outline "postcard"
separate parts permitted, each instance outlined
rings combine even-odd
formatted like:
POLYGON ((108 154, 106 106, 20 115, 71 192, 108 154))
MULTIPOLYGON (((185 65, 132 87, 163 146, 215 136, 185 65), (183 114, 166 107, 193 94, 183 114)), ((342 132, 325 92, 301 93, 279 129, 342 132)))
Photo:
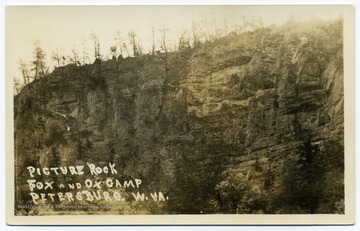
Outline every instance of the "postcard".
POLYGON ((354 7, 349 5, 176 5, 52 6, 14 6, 6 6, 7 156, 7 223, 14 225, 171 225, 199 224, 203 225, 326 224, 353 224, 355 220, 355 125, 354 121, 355 89, 354 7))

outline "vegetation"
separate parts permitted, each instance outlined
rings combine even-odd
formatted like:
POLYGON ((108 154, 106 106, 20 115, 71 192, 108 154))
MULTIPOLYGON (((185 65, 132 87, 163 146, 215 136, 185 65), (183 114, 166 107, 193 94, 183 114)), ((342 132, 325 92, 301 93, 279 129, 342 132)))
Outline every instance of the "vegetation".
MULTIPOLYGON (((123 38, 121 31, 117 31, 114 37, 115 44, 109 48, 109 54, 112 59, 119 57, 138 57, 147 53, 152 55, 162 52, 174 52, 190 47, 194 48, 202 43, 214 41, 229 33, 225 16, 224 19, 224 30, 216 26, 216 31, 212 35, 206 26, 208 22, 206 18, 199 23, 193 21, 190 29, 178 33, 178 41, 169 41, 167 36, 170 29, 163 25, 157 29, 152 25, 151 32, 152 45, 149 51, 145 51, 134 30, 127 32, 127 39, 123 38), (203 29, 207 28, 206 33, 203 29), (160 39, 156 39, 158 36, 160 39)), ((55 62, 54 67, 60 67, 69 64, 75 64, 79 66, 90 64, 91 60, 106 60, 107 54, 101 54, 101 46, 99 37, 94 31, 89 36, 93 43, 93 58, 89 58, 89 54, 84 45, 85 40, 83 40, 82 51, 81 55, 74 43, 70 55, 64 54, 62 50, 56 49, 51 53, 51 60, 55 62)), ((19 68, 22 74, 22 80, 16 77, 16 93, 18 93, 29 83, 37 79, 45 77, 49 74, 50 64, 45 64, 45 53, 40 45, 40 41, 36 41, 34 45, 34 58, 31 62, 31 68, 26 62, 20 58, 19 63, 19 68)), ((263 26, 257 21, 250 23, 245 17, 243 24, 235 27, 233 33, 241 33, 247 31, 253 31, 263 26)), ((213 23, 217 24, 215 18, 213 23)))
MULTIPOLYGON (((71 57, 65 56, 60 49, 53 52, 52 59, 58 67, 70 63, 67 67, 57 69, 47 79, 48 71, 44 59, 45 55, 39 44, 35 44, 34 57, 31 68, 20 58, 19 64, 23 83, 29 85, 28 89, 15 97, 15 140, 18 166, 47 164, 58 165, 93 159, 100 161, 113 161, 119 163, 120 169, 130 177, 137 174, 147 179, 145 190, 152 190, 161 186, 172 198, 164 204, 139 202, 117 203, 113 210, 102 210, 103 213, 132 214, 214 214, 291 214, 344 213, 344 161, 342 89, 338 79, 342 72, 342 19, 330 22, 316 21, 297 23, 291 21, 280 27, 264 27, 262 20, 247 21, 235 28, 229 28, 225 17, 222 30, 218 25, 222 23, 214 21, 217 29, 212 35, 205 27, 193 22, 191 28, 178 33, 178 42, 168 41, 168 29, 164 26, 157 30, 153 26, 151 50, 145 52, 135 31, 130 31, 125 39, 120 31, 116 33, 113 46, 109 49, 112 59, 103 63, 105 49, 100 49, 99 38, 94 32, 91 36, 93 42, 95 65, 88 65, 88 53, 83 50, 82 56, 74 46, 71 57), (52 97, 59 101, 51 102, 52 97)), ((17 183, 18 200, 25 204, 30 204, 25 181, 17 183)), ((27 215, 40 213, 23 209, 17 212, 27 215)), ((20 176, 25 173, 18 167, 16 174, 20 176)), ((22 84, 17 78, 17 87, 22 84)), ((84 209, 83 214, 90 213, 84 209)))

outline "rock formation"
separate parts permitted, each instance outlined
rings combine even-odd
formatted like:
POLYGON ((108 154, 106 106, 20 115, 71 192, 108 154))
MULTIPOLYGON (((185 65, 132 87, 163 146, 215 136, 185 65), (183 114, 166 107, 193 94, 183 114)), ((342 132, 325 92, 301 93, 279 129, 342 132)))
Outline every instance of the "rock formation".
MULTIPOLYGON (((142 179, 145 190, 159 190, 171 198, 164 203, 148 206, 131 203, 118 207, 110 213, 118 214, 235 213, 343 213, 344 193, 344 118, 342 35, 342 21, 301 23, 273 28, 263 28, 240 34, 230 33, 225 37, 173 52, 104 61, 98 60, 91 65, 79 66, 75 64, 57 68, 48 76, 30 83, 14 98, 16 199, 20 203, 29 200, 26 166, 57 166, 92 163, 104 164, 115 163, 122 176, 142 179)), ((65 182, 71 181, 70 175, 53 180, 65 182)))

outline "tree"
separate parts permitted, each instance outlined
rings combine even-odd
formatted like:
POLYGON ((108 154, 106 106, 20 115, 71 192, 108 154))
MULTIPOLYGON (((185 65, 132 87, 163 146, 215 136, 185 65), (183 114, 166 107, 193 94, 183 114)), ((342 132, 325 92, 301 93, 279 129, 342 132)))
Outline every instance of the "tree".
POLYGON ((243 26, 240 25, 236 25, 233 27, 236 34, 239 35, 242 33, 243 33, 244 29, 243 26))
POLYGON ((263 18, 262 17, 258 17, 257 20, 257 22, 260 28, 264 28, 263 18))
POLYGON ((228 32, 227 29, 228 31, 227 18, 224 16, 226 15, 223 15, 224 27, 225 36, 227 36, 228 32))
POLYGON ((33 68, 31 70, 35 72, 34 74, 34 78, 35 80, 46 76, 47 72, 45 62, 44 63, 45 58, 45 54, 41 47, 40 48, 39 43, 41 42, 37 41, 35 43, 34 55, 34 59, 36 59, 31 63, 33 64, 33 68))
POLYGON ((132 30, 128 32, 128 37, 130 41, 130 45, 132 46, 133 50, 133 55, 134 57, 138 57, 139 55, 138 46, 136 40, 137 35, 136 34, 134 30, 132 30))
POLYGON ((167 52, 166 36, 166 33, 170 30, 164 26, 166 25, 163 25, 162 28, 159 29, 159 30, 161 37, 161 47, 165 52, 166 54, 167 52))
POLYGON ((123 55, 122 44, 123 43, 122 40, 121 32, 119 31, 117 31, 117 32, 114 39, 115 40, 117 41, 116 44, 119 48, 119 51, 121 56, 123 55))
POLYGON ((82 64, 85 65, 88 61, 89 63, 89 54, 86 50, 85 45, 86 40, 84 38, 82 41, 82 64))
POLYGON ((100 48, 99 38, 93 31, 91 34, 91 38, 94 42, 94 55, 95 59, 101 59, 100 48))
POLYGON ((195 47, 205 35, 205 34, 202 30, 201 26, 197 23, 196 24, 193 20, 192 22, 192 32, 193 42, 193 46, 195 47))
POLYGON ((19 78, 15 77, 14 78, 14 86, 15 94, 21 93, 20 92, 23 86, 22 85, 19 78))
POLYGON ((249 23, 245 16, 241 16, 242 20, 242 27, 244 31, 245 32, 249 30, 248 27, 249 27, 249 23))
POLYGON ((206 39, 210 41, 212 36, 211 36, 208 25, 206 14, 204 16, 204 22, 206 30, 207 37, 208 38, 206 39))
POLYGON ((61 57, 61 62, 62 66, 65 66, 66 64, 66 58, 63 54, 61 57))
POLYGON ((267 209, 268 203, 265 196, 261 192, 258 186, 250 181, 248 174, 243 173, 241 169, 228 169, 222 173, 222 180, 215 186, 216 196, 217 200, 215 204, 218 211, 222 213, 254 214, 263 213, 268 213, 267 209))
POLYGON ((52 51, 51 59, 56 62, 58 67, 59 67, 62 59, 62 55, 60 54, 59 49, 56 49, 56 51, 52 51))
POLYGON ((213 16, 213 20, 215 28, 215 38, 218 39, 221 35, 218 29, 216 19, 214 15, 213 16))
POLYGON ((127 47, 125 43, 123 43, 122 46, 125 50, 127 54, 127 56, 129 56, 129 52, 127 47))
POLYGON ((112 58, 115 59, 116 59, 117 49, 117 47, 115 46, 111 46, 110 49, 111 55, 112 53, 112 58))
POLYGON ((142 56, 143 52, 143 48, 140 40, 137 41, 137 48, 139 57, 140 56, 142 56))
POLYGON ((19 59, 19 70, 21 71, 23 78, 24 85, 27 85, 30 81, 30 72, 28 68, 26 63, 21 59, 19 59))
POLYGON ((71 62, 77 65, 80 64, 79 57, 75 44, 73 44, 73 47, 71 51, 72 52, 72 56, 70 60, 71 60, 71 62))
POLYGON ((282 175, 281 183, 279 188, 279 192, 274 199, 273 203, 275 208, 280 209, 280 213, 286 213, 311 214, 316 213, 319 205, 319 201, 322 197, 324 185, 321 185, 321 182, 324 177, 325 170, 322 166, 325 158, 319 159, 318 157, 320 153, 318 145, 311 142, 311 135, 309 130, 300 130, 297 135, 299 136, 299 140, 303 140, 303 143, 297 148, 295 153, 299 159, 295 161, 290 158, 284 159, 284 166, 287 166, 282 175))
POLYGON ((152 51, 151 52, 153 56, 155 53, 155 45, 156 47, 155 42, 155 32, 153 24, 152 27, 152 51))
POLYGON ((178 50, 181 50, 185 48, 190 47, 189 34, 188 30, 184 29, 186 30, 181 31, 183 32, 179 32, 177 33, 178 39, 178 50))

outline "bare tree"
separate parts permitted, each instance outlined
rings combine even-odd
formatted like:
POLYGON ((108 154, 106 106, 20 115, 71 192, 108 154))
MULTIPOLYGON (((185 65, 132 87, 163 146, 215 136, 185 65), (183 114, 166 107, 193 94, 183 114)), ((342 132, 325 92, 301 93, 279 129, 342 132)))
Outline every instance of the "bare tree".
POLYGON ((119 51, 121 56, 123 55, 122 44, 123 43, 122 40, 121 32, 119 31, 118 30, 115 36, 114 40, 116 40, 116 44, 119 48, 119 51))
POLYGON ((228 32, 228 29, 227 26, 228 28, 227 23, 227 17, 226 19, 225 15, 223 15, 224 27, 225 36, 227 36, 228 32))
POLYGON ((91 38, 94 42, 94 55, 95 59, 101 59, 100 48, 99 38, 93 31, 91 34, 91 38))
POLYGON ((160 45, 161 43, 160 47, 165 51, 166 54, 168 50, 167 49, 167 42, 166 35, 169 30, 167 27, 166 28, 164 24, 159 30, 161 38, 160 45))
POLYGON ((15 94, 19 94, 22 89, 22 87, 23 87, 19 78, 14 77, 14 86, 15 94))
POLYGON ((122 46, 125 50, 127 54, 127 57, 129 57, 129 52, 127 47, 125 43, 123 43, 122 46))
POLYGON ((260 28, 264 28, 263 18, 261 16, 257 18, 257 21, 258 25, 260 28))
MULTIPOLYGON (((252 19, 254 20, 250 20, 246 19, 243 15, 242 18, 243 24, 244 30, 245 31, 252 31, 257 29, 262 25, 258 25, 257 21, 256 23, 256 20, 252 19)), ((258 22, 261 22, 262 23, 260 19, 258 22)))
POLYGON ((89 54, 86 50, 85 45, 86 41, 84 38, 82 41, 82 64, 85 65, 86 63, 90 61, 89 58, 89 54))
POLYGON ((64 62, 68 64, 71 63, 73 63, 73 60, 72 55, 68 55, 64 56, 64 62))
POLYGON ((217 26, 217 24, 215 16, 213 14, 213 21, 215 28, 215 38, 217 39, 221 36, 217 26))
POLYGON ((207 36, 207 40, 211 41, 209 40, 211 40, 211 36, 208 25, 206 14, 204 14, 204 22, 206 30, 207 36))
POLYGON ((30 72, 27 66, 26 62, 25 62, 21 59, 19 59, 19 69, 21 72, 23 77, 24 85, 28 85, 26 84, 30 83, 30 72))
POLYGON ((62 56, 58 48, 57 47, 56 51, 52 51, 51 59, 57 63, 57 67, 59 67, 61 63, 62 56))
POLYGON ((153 56, 155 53, 156 44, 155 43, 155 30, 153 24, 152 27, 152 51, 151 52, 153 56))
POLYGON ((192 32, 193 46, 196 46, 205 35, 206 34, 202 31, 202 27, 197 23, 193 21, 192 22, 192 32))
POLYGON ((244 30, 243 26, 239 25, 236 25, 233 27, 236 34, 238 35, 244 32, 244 30))
POLYGON ((71 60, 71 62, 77 65, 80 64, 79 57, 75 44, 73 44, 73 47, 71 51, 72 52, 72 56, 70 60, 71 60))
POLYGON ((141 42, 140 39, 138 39, 137 44, 138 55, 141 56, 142 56, 143 52, 143 47, 141 42))
POLYGON ((185 29, 181 32, 179 32, 177 33, 178 41, 178 50, 181 50, 185 48, 190 47, 189 31, 185 29))
POLYGON ((133 51, 133 55, 134 57, 138 57, 139 55, 138 46, 136 40, 137 35, 136 34, 134 30, 132 30, 128 32, 128 36, 130 44, 132 47, 133 51))

